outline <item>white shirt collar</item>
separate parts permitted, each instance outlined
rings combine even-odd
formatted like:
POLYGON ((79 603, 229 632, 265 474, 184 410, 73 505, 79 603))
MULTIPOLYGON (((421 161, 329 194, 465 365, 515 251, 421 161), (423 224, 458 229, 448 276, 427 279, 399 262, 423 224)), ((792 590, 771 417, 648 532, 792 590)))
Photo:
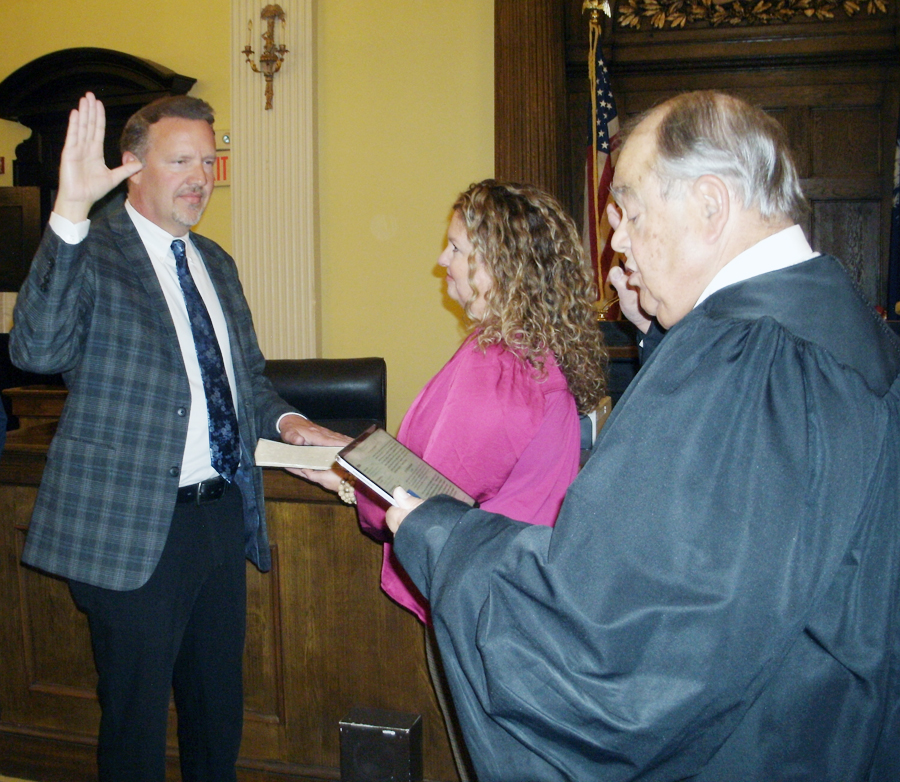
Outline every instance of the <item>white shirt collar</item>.
POLYGON ((171 256, 171 246, 173 239, 178 238, 184 240, 186 244, 190 245, 189 231, 180 237, 173 236, 137 211, 130 202, 126 199, 125 208, 132 220, 146 248, 153 254, 160 258, 171 256))
POLYGON ((794 225, 764 239, 741 253, 720 270, 705 289, 694 306, 698 306, 709 296, 727 286, 750 279, 756 276, 795 265, 820 255, 811 249, 799 225, 794 225))

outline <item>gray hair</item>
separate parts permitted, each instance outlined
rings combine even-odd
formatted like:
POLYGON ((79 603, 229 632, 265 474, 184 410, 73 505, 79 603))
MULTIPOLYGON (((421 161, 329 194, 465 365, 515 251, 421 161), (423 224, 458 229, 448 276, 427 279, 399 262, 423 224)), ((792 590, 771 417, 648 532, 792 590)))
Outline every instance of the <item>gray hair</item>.
POLYGON ((680 95, 666 102, 660 109, 665 112, 657 128, 656 137, 657 153, 655 170, 663 185, 663 194, 666 198, 686 183, 708 174, 716 176, 726 184, 745 209, 756 208, 764 220, 787 216, 796 222, 807 208, 785 132, 781 125, 763 111, 734 96, 714 91, 699 91, 680 95))

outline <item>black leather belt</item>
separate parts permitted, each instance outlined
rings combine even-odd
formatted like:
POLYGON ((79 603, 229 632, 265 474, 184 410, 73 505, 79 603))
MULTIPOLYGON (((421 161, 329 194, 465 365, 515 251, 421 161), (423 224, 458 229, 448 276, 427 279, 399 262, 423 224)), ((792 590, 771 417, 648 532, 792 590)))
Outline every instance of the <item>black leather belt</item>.
POLYGON ((196 484, 179 487, 177 497, 177 503, 187 503, 202 504, 220 499, 223 495, 227 482, 220 475, 216 477, 202 481, 196 484))

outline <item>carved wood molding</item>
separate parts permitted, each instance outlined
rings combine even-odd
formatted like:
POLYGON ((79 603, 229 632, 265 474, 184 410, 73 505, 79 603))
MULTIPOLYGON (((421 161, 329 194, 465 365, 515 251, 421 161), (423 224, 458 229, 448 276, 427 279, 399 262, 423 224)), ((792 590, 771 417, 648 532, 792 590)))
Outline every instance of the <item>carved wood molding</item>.
POLYGON ((889 9, 887 0, 797 0, 706 0, 622 0, 617 9, 616 25, 621 28, 646 29, 735 26, 756 26, 787 23, 807 19, 826 21, 850 18, 863 11, 868 15, 887 14, 889 9))

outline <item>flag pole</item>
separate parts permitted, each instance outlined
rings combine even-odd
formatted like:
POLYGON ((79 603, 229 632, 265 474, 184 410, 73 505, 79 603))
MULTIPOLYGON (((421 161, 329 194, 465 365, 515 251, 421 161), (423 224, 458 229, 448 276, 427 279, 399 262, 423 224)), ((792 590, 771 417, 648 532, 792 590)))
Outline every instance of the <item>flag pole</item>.
MULTIPOLYGON (((584 0, 582 12, 589 11, 589 50, 588 59, 589 79, 591 91, 591 116, 592 150, 593 158, 596 162, 597 150, 597 93, 596 52, 600 42, 602 30, 600 15, 601 10, 610 16, 610 9, 608 0, 584 0)), ((592 218, 595 236, 600 237, 601 225, 600 204, 598 198, 593 198, 592 218)), ((599 186, 599 174, 598 167, 595 163, 591 168, 592 174, 592 192, 597 194, 599 186)), ((603 300, 604 296, 602 274, 598 267, 598 302, 603 300)))
MULTIPOLYGON (((591 126, 590 205, 590 214, 585 214, 586 222, 590 220, 590 227, 584 226, 595 239, 586 243, 591 255, 590 262, 596 273, 597 291, 597 299, 595 306, 601 319, 618 318, 617 295, 608 295, 603 270, 604 262, 609 263, 609 258, 601 260, 601 254, 612 251, 601 249, 601 239, 604 234, 604 211, 607 198, 600 198, 601 179, 603 172, 598 164, 598 72, 597 74, 598 49, 601 45, 601 12, 611 19, 612 13, 609 0, 583 0, 582 12, 589 11, 589 44, 588 65, 591 99, 591 126)), ((612 156, 611 145, 605 152, 612 156)))

